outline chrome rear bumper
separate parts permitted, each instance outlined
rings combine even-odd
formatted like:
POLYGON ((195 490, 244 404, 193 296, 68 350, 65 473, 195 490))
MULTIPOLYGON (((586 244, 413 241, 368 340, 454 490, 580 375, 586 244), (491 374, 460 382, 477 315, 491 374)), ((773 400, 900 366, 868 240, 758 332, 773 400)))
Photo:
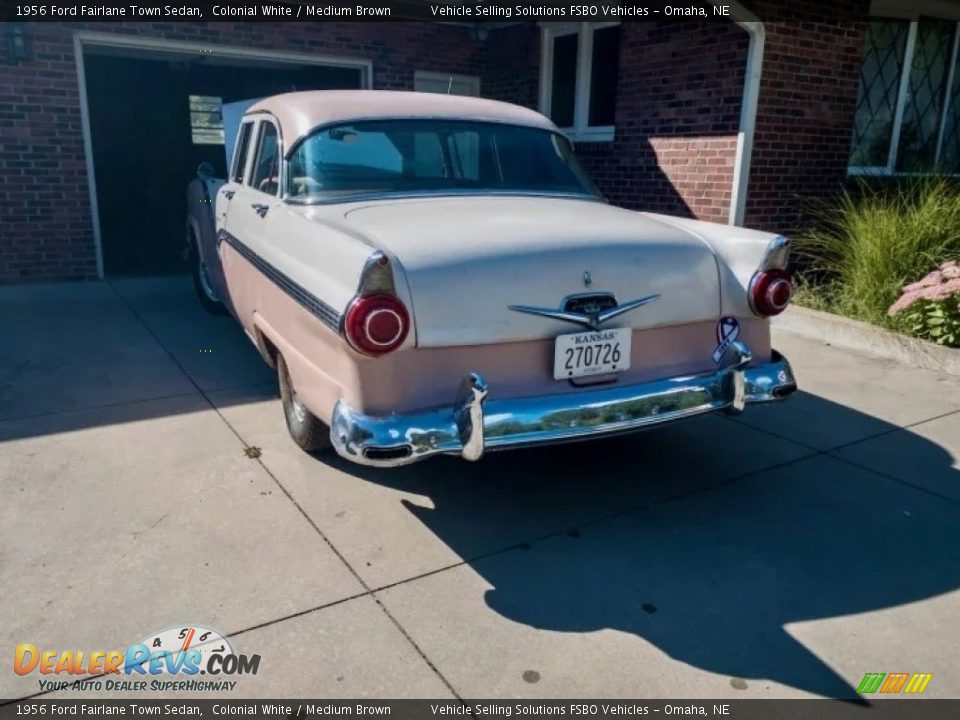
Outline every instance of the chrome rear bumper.
POLYGON ((736 358, 732 364, 713 373, 664 379, 627 386, 603 387, 576 392, 536 397, 487 400, 488 388, 484 377, 474 372, 463 379, 453 406, 416 413, 376 417, 359 414, 341 400, 334 407, 331 425, 331 440, 339 455, 358 464, 379 467, 390 467, 408 464, 435 454, 458 454, 469 460, 478 460, 485 451, 591 438, 626 432, 718 410, 740 412, 746 404, 780 400, 797 390, 794 375, 787 360, 774 351, 770 363, 750 366, 751 354, 744 342, 736 341, 728 353, 736 358))

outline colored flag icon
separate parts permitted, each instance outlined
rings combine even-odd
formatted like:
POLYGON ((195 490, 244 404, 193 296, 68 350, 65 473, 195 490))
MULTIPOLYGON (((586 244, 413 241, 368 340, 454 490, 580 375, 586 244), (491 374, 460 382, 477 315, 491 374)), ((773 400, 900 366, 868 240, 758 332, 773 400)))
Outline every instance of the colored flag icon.
POLYGON ((900 673, 866 673, 857 688, 857 694, 888 693, 907 693, 916 694, 923 693, 932 678, 932 673, 900 673))

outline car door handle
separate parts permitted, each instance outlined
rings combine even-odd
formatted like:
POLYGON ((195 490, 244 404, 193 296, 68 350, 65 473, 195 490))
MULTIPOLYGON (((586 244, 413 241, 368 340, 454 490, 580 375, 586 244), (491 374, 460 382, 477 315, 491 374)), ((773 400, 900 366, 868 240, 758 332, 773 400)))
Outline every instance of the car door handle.
POLYGON ((266 214, 269 209, 269 205, 255 203, 251 205, 251 206, 262 219, 266 214))
POLYGON ((222 193, 225 198, 229 200, 233 198, 235 194, 235 191, 231 190, 226 190, 222 193))

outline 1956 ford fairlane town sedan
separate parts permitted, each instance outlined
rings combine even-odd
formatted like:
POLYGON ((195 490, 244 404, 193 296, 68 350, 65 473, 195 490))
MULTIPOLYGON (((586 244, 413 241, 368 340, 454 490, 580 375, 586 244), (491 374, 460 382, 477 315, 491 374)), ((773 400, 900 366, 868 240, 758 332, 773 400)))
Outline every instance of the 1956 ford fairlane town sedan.
POLYGON ((199 299, 211 311, 226 309, 237 318, 265 361, 277 369, 285 419, 295 443, 310 452, 332 446, 342 457, 369 466, 397 466, 442 453, 477 461, 487 450, 596 438, 716 411, 739 412, 748 404, 777 400, 794 392, 796 384, 788 361, 770 347, 769 317, 783 311, 789 300, 788 239, 774 234, 614 207, 605 202, 578 163, 570 143, 546 117, 520 106, 473 98, 388 91, 319 91, 276 95, 251 105, 241 121, 226 182, 201 172, 189 189, 188 242, 199 299))

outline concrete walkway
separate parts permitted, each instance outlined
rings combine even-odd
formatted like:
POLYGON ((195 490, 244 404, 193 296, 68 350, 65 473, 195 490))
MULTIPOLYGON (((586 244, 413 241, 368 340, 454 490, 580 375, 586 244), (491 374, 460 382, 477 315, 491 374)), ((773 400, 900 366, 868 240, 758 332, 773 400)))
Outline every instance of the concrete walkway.
POLYGON ((239 652, 262 655, 260 674, 242 679, 231 697, 749 697, 850 696, 866 672, 933 672, 926 696, 960 697, 960 469, 960 382, 783 334, 774 341, 794 364, 803 391, 782 406, 752 409, 737 419, 714 416, 604 442, 490 455, 477 465, 445 457, 395 471, 373 471, 301 453, 286 436, 273 376, 232 320, 203 313, 185 277, 0 288, 0 650, 7 656, 0 697, 21 698, 38 693, 38 674, 20 678, 8 669, 15 644, 29 642, 46 649, 110 650, 133 643, 163 628, 201 623, 227 633, 239 652))

